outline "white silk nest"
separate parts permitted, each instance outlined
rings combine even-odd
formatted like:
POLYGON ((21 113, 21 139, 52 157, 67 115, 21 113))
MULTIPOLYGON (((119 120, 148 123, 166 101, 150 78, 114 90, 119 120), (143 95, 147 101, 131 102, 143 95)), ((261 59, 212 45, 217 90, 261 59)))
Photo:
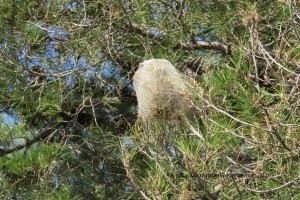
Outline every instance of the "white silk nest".
POLYGON ((162 59, 150 59, 152 60, 147 60, 140 64, 138 69, 135 74, 133 78, 133 83, 137 98, 138 102, 138 115, 140 119, 144 122, 148 122, 152 120, 162 120, 172 121, 181 119, 184 113, 187 106, 187 100, 189 96, 188 86, 188 82, 184 75, 179 72, 168 60, 162 59))

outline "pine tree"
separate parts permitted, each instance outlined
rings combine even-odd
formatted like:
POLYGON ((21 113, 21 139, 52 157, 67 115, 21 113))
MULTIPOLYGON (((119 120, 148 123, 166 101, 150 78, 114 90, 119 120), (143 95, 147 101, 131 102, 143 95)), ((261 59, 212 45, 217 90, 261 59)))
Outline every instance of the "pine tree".
POLYGON ((219 199, 235 198, 244 199, 298 198, 298 193, 300 105, 299 96, 300 42, 300 4, 294 0, 279 1, 213 0, 178 0, 160 1, 100 0, 95 1, 77 0, 64 1, 2 0, 0 6, 0 109, 1 113, 0 124, 0 199, 219 199), (132 82, 133 75, 141 62, 152 58, 169 60, 190 82, 193 88, 191 106, 201 114, 201 121, 193 120, 191 124, 195 131, 203 134, 203 139, 184 128, 176 130, 176 134, 162 134, 173 129, 159 125, 154 132, 159 137, 153 144, 145 139, 145 131, 137 120, 138 106, 132 82))

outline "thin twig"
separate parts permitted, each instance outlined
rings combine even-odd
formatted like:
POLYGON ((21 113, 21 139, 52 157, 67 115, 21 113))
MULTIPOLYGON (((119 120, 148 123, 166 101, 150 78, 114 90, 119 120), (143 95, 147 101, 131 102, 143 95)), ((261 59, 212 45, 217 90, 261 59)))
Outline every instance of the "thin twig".
POLYGON ((257 193, 267 193, 274 192, 283 188, 289 186, 297 180, 300 179, 300 176, 298 176, 298 177, 278 187, 272 189, 262 190, 258 190, 252 189, 248 187, 247 186, 246 184, 245 187, 245 188, 250 191, 257 193))

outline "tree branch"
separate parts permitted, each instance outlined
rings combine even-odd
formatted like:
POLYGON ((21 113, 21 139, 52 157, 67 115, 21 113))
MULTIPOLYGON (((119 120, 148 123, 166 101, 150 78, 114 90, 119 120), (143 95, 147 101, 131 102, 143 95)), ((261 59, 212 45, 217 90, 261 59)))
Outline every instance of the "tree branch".
POLYGON ((185 43, 178 43, 175 47, 175 49, 193 50, 214 50, 223 54, 224 55, 231 55, 231 45, 225 45, 221 43, 217 42, 216 42, 198 41, 197 42, 192 44, 185 43))
MULTIPOLYGON (((175 45, 174 49, 181 49, 190 51, 193 50, 214 50, 224 55, 231 55, 231 45, 226 45, 219 42, 198 41, 197 41, 196 42, 186 43, 179 43, 175 45)), ((151 32, 151 28, 143 28, 136 24, 132 23, 128 23, 125 25, 125 29, 138 34, 144 37, 146 37, 152 39, 157 42, 163 42, 162 37, 164 35, 157 33, 153 33, 151 32)))
POLYGON ((35 143, 44 139, 55 133, 58 129, 57 128, 60 123, 56 123, 56 124, 53 125, 53 124, 48 125, 46 128, 41 129, 37 135, 36 135, 31 139, 27 139, 25 143, 19 144, 14 146, 4 147, 0 148, 0 157, 4 156, 5 155, 9 154, 22 149, 27 148, 29 147, 35 143))

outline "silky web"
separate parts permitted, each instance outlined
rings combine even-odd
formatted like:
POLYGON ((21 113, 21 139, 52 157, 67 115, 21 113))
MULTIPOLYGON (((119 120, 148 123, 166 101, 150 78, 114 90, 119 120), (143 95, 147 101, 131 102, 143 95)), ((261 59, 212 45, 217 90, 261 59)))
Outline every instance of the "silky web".
POLYGON ((133 78, 134 89, 135 89, 138 102, 138 106, 139 118, 144 122, 146 122, 157 119, 163 119, 168 121, 177 120, 184 111, 186 103, 185 100, 187 96, 188 92, 187 87, 188 87, 187 82, 184 76, 168 61, 164 59, 151 59, 141 63, 133 78))

